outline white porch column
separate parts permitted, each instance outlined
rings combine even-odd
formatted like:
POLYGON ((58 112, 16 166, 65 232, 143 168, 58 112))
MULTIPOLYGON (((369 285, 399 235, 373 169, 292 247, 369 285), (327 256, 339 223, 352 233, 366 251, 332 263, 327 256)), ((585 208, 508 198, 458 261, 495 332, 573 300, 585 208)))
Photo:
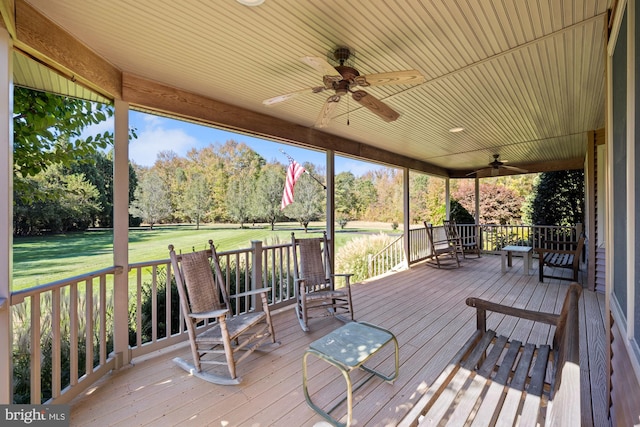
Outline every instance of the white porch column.
POLYGON ((450 200, 451 196, 450 191, 450 178, 445 178, 445 217, 448 221, 450 218, 450 200))
POLYGON ((408 268, 410 265, 410 222, 411 221, 410 214, 410 193, 409 189, 410 185, 410 177, 408 168, 403 168, 403 212, 404 242, 404 252, 406 264, 408 268))
POLYGON ((10 316, 10 295, 12 276, 12 221, 13 193, 12 189, 13 159, 13 92, 12 69, 12 41, 5 28, 0 27, 0 404, 10 404, 12 370, 12 338, 10 316))
POLYGON ((479 188, 479 179, 477 176, 475 179, 475 221, 476 225, 479 225, 479 217, 480 201, 479 197, 480 193, 479 188))
POLYGON ((128 229, 129 221, 128 217, 129 175, 128 153, 129 135, 129 123, 128 119, 129 109, 128 103, 120 100, 115 100, 114 133, 114 195, 113 205, 114 243, 113 247, 114 265, 123 267, 123 271, 115 276, 114 283, 115 290, 114 295, 114 349, 116 356, 116 367, 119 368, 131 362, 128 341, 128 229))
POLYGON ((335 154, 333 150, 327 150, 326 153, 326 228, 327 236, 330 242, 330 252, 332 256, 331 262, 333 271, 335 255, 335 154))

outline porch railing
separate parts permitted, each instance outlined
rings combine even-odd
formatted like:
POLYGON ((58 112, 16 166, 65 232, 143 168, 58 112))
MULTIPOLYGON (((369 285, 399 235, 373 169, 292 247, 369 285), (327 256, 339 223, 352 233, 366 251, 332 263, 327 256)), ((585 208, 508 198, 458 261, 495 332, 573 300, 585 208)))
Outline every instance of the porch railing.
POLYGON ((376 253, 368 255, 367 268, 368 277, 373 277, 406 267, 406 258, 404 255, 404 235, 401 235, 376 253))
MULTIPOLYGON (((127 270, 116 266, 44 285, 14 292, 11 296, 11 309, 13 337, 13 401, 17 403, 67 403, 116 366, 113 350, 114 334, 123 332, 114 330, 113 314, 114 274, 128 274, 129 310, 128 334, 130 357, 137 357, 186 340, 187 336, 175 286, 172 279, 170 259, 130 264, 127 270)), ((273 309, 293 303, 294 298, 291 244, 263 246, 261 242, 252 242, 252 247, 219 253, 223 275, 231 295, 262 286, 271 286, 270 304, 273 309)), ((255 301, 248 299, 235 299, 235 313, 247 311, 255 306, 255 301)))
MULTIPOLYGON (((137 357, 187 339, 176 290, 172 283, 171 265, 168 259, 130 264, 127 269, 116 266, 36 287, 13 292, 10 299, 13 337, 13 400, 17 403, 67 403, 116 366, 113 350, 114 336, 118 334, 128 334, 130 357, 137 357), (114 331, 114 275, 128 274, 128 304, 129 320, 127 331, 114 331)), ((271 286, 270 304, 273 309, 292 304, 295 298, 293 283, 291 244, 265 246, 255 240, 250 248, 219 252, 229 294, 233 294, 261 286, 271 286)), ((506 244, 519 244, 537 246, 542 238, 549 240, 573 240, 580 232, 580 227, 515 227, 482 225, 479 229, 483 252, 497 251, 506 244)), ((376 275, 404 261, 403 235, 375 257, 376 261, 369 274, 376 275)), ((410 262, 415 263, 430 256, 425 228, 410 229, 410 262)), ((255 306, 255 301, 246 300, 237 302, 235 312, 247 311, 255 306)), ((478 231, 471 226, 462 225, 458 227, 462 236, 478 231)))

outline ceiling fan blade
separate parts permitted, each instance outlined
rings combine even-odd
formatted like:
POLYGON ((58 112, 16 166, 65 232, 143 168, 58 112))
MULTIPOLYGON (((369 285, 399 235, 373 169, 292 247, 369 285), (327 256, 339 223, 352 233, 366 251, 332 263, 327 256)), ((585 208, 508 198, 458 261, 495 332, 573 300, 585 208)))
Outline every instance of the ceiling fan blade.
POLYGON ((337 82, 343 78, 338 71, 327 61, 323 58, 310 56, 306 56, 302 58, 301 57, 301 61, 312 67, 318 71, 324 76, 330 76, 335 77, 337 82))
POLYGON ((263 101, 262 103, 265 105, 270 106, 274 104, 286 101, 291 99, 301 94, 308 93, 318 93, 324 91, 326 87, 320 86, 316 87, 307 88, 303 89, 289 93, 280 95, 263 101))
POLYGON ((359 76, 354 79, 356 84, 363 87, 370 86, 404 84, 420 84, 426 82, 424 77, 418 70, 406 70, 402 71, 388 72, 359 76))
POLYGON ((399 114, 384 103, 376 98, 370 95, 367 92, 360 90, 353 92, 352 96, 354 100, 387 122, 395 121, 399 116, 399 114))
POLYGON ((506 169, 521 173, 528 173, 528 171, 524 169, 513 166, 502 165, 501 167, 506 169))
POLYGON ((337 106, 340 100, 340 96, 336 95, 331 95, 333 96, 328 97, 318 117, 314 126, 317 128, 322 128, 328 126, 331 116, 333 112, 337 106))

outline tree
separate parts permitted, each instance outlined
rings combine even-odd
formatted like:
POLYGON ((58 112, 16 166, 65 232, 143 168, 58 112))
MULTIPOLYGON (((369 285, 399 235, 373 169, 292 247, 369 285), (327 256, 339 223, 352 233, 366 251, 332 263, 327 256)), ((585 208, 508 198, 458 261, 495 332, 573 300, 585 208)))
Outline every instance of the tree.
POLYGON ((190 150, 187 154, 186 162, 181 166, 189 174, 198 173, 203 177, 209 190, 210 202, 207 217, 213 221, 224 220, 228 219, 226 208, 226 200, 228 177, 224 170, 224 164, 223 159, 217 152, 218 146, 211 144, 198 150, 196 149, 190 150))
POLYGON ((402 174, 395 169, 387 168, 383 168, 363 175, 363 178, 370 180, 375 187, 377 198, 373 204, 369 204, 366 215, 367 219, 382 221, 402 221, 402 211, 403 207, 402 196, 402 174))
POLYGON ((186 188, 183 197, 182 209, 183 211, 191 221, 195 221, 197 230, 199 230, 199 226, 202 219, 205 216, 209 209, 211 204, 211 194, 204 177, 198 173, 194 173, 188 178, 186 188))
POLYGON ((434 177, 430 177, 427 184, 426 201, 425 200, 426 210, 426 221, 433 224, 442 224, 446 216, 445 189, 445 179, 434 177))
POLYGON ((425 174, 415 173, 410 173, 410 214, 411 222, 418 224, 428 220, 428 216, 427 202, 428 194, 429 176, 425 174))
POLYGON ((253 216, 259 219, 263 219, 270 223, 273 232, 275 223, 282 215, 281 208, 281 202, 285 179, 285 168, 279 163, 269 163, 263 167, 257 181, 256 187, 256 191, 252 200, 252 208, 253 216))
POLYGON ((530 220, 532 224, 541 225, 569 226, 584 222, 584 174, 582 170, 546 172, 540 175, 538 180, 534 185, 534 190, 527 204, 523 209, 526 218, 530 220))
MULTIPOLYGON (((323 206, 325 199, 325 190, 312 178, 308 174, 303 174, 296 183, 294 189, 294 202, 285 208, 284 212, 287 217, 296 219, 304 228, 307 233, 309 222, 319 219, 324 211, 323 206)), ((310 173, 315 173, 314 166, 306 162, 303 166, 310 173)))
POLYGON ((14 90, 14 115, 13 120, 14 142, 14 176, 23 178, 14 180, 14 189, 17 197, 23 198, 24 203, 44 194, 31 191, 28 184, 33 182, 24 178, 35 176, 52 165, 70 166, 81 159, 88 159, 89 155, 112 144, 113 136, 111 131, 81 139, 82 132, 87 126, 100 123, 114 114, 111 106, 52 94, 19 87, 14 90))
POLYGON ((131 215, 138 217, 150 225, 150 229, 153 229, 153 225, 169 217, 172 212, 169 195, 161 179, 155 171, 149 171, 143 175, 139 185, 135 192, 135 200, 131 203, 129 211, 131 215))
POLYGON ((30 187, 47 196, 26 203, 20 198, 16 198, 14 213, 14 233, 18 235, 39 234, 46 231, 54 233, 85 229, 92 224, 93 218, 100 209, 100 205, 98 201, 99 193, 96 187, 85 179, 84 174, 70 174, 63 172, 62 167, 58 165, 51 165, 45 170, 32 177, 26 178, 30 187))
POLYGON ((450 201, 450 219, 454 221, 459 224, 475 224, 475 218, 469 213, 467 209, 466 209, 456 200, 452 198, 450 201))
POLYGON ((378 195, 377 191, 372 181, 364 177, 356 179, 354 191, 355 203, 354 207, 355 211, 354 216, 359 219, 363 218, 369 207, 376 202, 378 195))
MULTIPOLYGON (((497 185, 494 180, 485 181, 483 180, 479 187, 480 197, 480 212, 479 219, 481 223, 490 224, 511 224, 521 222, 521 207, 524 199, 513 190, 502 185, 497 185)), ((458 188, 452 195, 472 216, 475 216, 475 187, 472 181, 461 183, 458 188)))
MULTIPOLYGON (((92 221, 93 226, 106 227, 113 227, 113 149, 106 153, 99 151, 88 155, 88 160, 74 164, 70 169, 70 173, 82 173, 88 182, 92 183, 97 189, 99 193, 98 201, 100 205, 100 210, 96 214, 92 221)), ((129 163, 129 204, 134 200, 134 193, 138 183, 137 175, 131 163, 129 163)), ((135 226, 139 225, 139 221, 135 221, 130 215, 129 222, 130 226, 135 226)))
POLYGON ((227 194, 227 201, 226 205, 229 217, 235 222, 240 223, 240 228, 244 228, 244 223, 248 222, 251 216, 250 207, 250 203, 253 193, 253 189, 255 185, 254 180, 249 177, 244 178, 236 177, 229 182, 227 194))
POLYGON ((356 177, 350 172, 342 172, 335 176, 335 209, 338 216, 348 221, 356 215, 357 200, 355 191, 356 187, 356 177))

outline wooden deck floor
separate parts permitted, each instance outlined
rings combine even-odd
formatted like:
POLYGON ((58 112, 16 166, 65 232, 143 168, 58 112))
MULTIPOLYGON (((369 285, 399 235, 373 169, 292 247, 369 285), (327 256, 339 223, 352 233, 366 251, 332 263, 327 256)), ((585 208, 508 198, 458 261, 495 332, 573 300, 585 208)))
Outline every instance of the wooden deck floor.
MULTIPOLYGON (((356 285, 352 288, 356 318, 382 326, 395 334, 400 345, 400 375, 393 385, 374 378, 354 393, 354 426, 395 425, 445 367, 452 356, 475 329, 475 312, 464 303, 466 297, 475 296, 518 307, 559 312, 568 282, 539 283, 536 270, 529 276, 522 275, 522 259, 514 259, 514 269, 502 275, 500 271, 500 256, 485 255, 481 258, 466 259, 458 270, 440 270, 422 265, 366 283, 356 285)), ((303 334, 292 310, 286 310, 274 316, 277 338, 282 344, 266 352, 252 354, 253 360, 240 365, 239 372, 244 382, 237 386, 217 386, 192 377, 171 362, 174 356, 191 357, 188 347, 177 348, 165 353, 134 362, 133 366, 114 372, 72 403, 71 425, 84 426, 184 425, 203 426, 312 426, 324 420, 306 405, 301 385, 303 353, 310 343, 341 325, 339 321, 330 318, 317 320, 310 324, 312 332, 303 334)), ((605 426, 607 412, 605 360, 604 295, 584 290, 581 300, 581 320, 582 426, 605 426)), ((310 358, 309 371, 310 391, 320 404, 338 401, 346 386, 340 374, 324 362, 310 358)), ((549 341, 552 334, 550 328, 524 321, 515 322, 496 314, 488 316, 489 327, 521 339, 549 341)), ((379 367, 390 370, 392 352, 388 351, 378 359, 379 367)), ((354 381, 364 376, 359 370, 352 374, 354 381)), ((336 408, 336 413, 344 413, 344 404, 336 408)))

